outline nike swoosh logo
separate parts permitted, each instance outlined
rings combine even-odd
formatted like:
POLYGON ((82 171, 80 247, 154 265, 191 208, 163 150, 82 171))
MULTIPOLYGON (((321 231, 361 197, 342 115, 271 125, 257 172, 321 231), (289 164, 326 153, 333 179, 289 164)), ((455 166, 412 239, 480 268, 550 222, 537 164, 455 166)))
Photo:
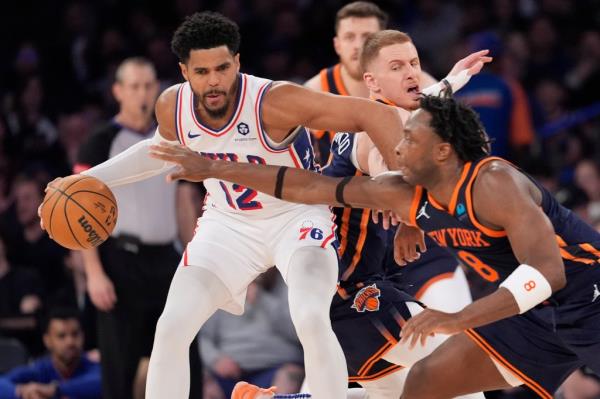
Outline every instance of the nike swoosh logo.
POLYGON ((202 134, 192 134, 190 130, 188 133, 188 138, 192 139, 200 136, 202 134))

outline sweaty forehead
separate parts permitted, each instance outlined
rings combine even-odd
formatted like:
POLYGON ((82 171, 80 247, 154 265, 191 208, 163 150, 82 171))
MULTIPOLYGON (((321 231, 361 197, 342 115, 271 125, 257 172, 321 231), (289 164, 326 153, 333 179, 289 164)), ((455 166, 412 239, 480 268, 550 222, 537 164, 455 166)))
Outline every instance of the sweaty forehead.
POLYGON ((381 48, 377 57, 387 62, 391 62, 395 60, 408 62, 418 57, 418 53, 413 43, 411 42, 407 42, 403 43, 397 43, 381 48))

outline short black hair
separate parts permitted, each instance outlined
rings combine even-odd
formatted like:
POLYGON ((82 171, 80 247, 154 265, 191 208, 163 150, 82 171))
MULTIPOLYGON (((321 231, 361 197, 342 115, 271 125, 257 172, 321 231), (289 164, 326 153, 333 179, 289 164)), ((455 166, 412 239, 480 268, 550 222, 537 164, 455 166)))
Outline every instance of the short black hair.
POLYGON ((48 331, 50 324, 53 320, 77 320, 82 328, 81 314, 76 308, 68 307, 58 307, 54 308, 51 308, 45 315, 42 322, 42 330, 45 335, 48 331))
POLYGON ((189 58, 191 50, 216 48, 225 45, 233 55, 239 52, 240 38, 239 27, 233 21, 217 12, 206 12, 198 12, 185 18, 184 22, 178 27, 173 36, 171 43, 171 48, 174 53, 182 63, 186 63, 189 58))
POLYGON ((337 33, 339 26, 341 20, 352 17, 359 18, 368 18, 373 17, 377 19, 379 24, 380 29, 385 29, 387 26, 389 17, 379 6, 374 3, 367 1, 355 1, 344 6, 336 12, 335 25, 335 32, 337 33))
POLYGON ((430 125, 436 133, 446 142, 450 143, 456 152, 460 159, 466 162, 475 161, 484 157, 490 155, 490 145, 491 141, 486 133, 477 113, 470 107, 462 103, 451 97, 451 92, 442 97, 434 96, 423 96, 420 102, 420 107, 431 115, 430 125))

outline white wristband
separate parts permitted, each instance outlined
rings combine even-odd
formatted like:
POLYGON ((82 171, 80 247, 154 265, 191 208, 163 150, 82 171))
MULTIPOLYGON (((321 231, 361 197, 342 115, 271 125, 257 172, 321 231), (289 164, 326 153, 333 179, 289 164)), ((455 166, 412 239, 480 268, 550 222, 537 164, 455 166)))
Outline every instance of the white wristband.
MULTIPOLYGON (((446 76, 445 79, 451 87, 453 93, 458 91, 468 83, 471 77, 468 73, 468 69, 466 69, 455 75, 451 76, 446 76)), ((441 81, 426 88, 421 91, 424 95, 438 96, 447 88, 443 81, 441 81)))
POLYGON ((535 268, 525 264, 521 264, 499 285, 509 290, 514 297, 519 307, 519 313, 521 314, 531 309, 545 300, 549 298, 552 294, 552 290, 550 285, 546 278, 535 268))
POLYGON ((457 74, 452 76, 447 76, 445 79, 448 81, 452 88, 453 92, 457 92, 458 91, 468 83, 471 77, 468 72, 468 69, 463 70, 457 74))

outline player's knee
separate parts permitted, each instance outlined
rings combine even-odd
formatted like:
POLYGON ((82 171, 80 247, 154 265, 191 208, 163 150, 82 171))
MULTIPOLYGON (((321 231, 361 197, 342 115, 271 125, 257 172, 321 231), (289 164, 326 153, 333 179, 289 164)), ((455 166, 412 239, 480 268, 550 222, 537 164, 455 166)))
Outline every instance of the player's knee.
POLYGON ((299 307, 300 308, 291 309, 291 317, 299 338, 302 341, 317 336, 322 332, 330 329, 330 323, 327 312, 325 312, 317 306, 311 306, 306 303, 299 307))
POLYGON ((184 327, 186 324, 186 319, 185 314, 178 312, 171 312, 164 310, 156 325, 155 340, 162 341, 160 340, 179 341, 185 339, 186 332, 184 327))
POLYGON ((428 399, 436 396, 431 396, 435 391, 435 389, 430 389, 432 386, 432 382, 436 379, 431 374, 431 368, 427 358, 424 358, 412 366, 408 374, 401 399, 428 399))

